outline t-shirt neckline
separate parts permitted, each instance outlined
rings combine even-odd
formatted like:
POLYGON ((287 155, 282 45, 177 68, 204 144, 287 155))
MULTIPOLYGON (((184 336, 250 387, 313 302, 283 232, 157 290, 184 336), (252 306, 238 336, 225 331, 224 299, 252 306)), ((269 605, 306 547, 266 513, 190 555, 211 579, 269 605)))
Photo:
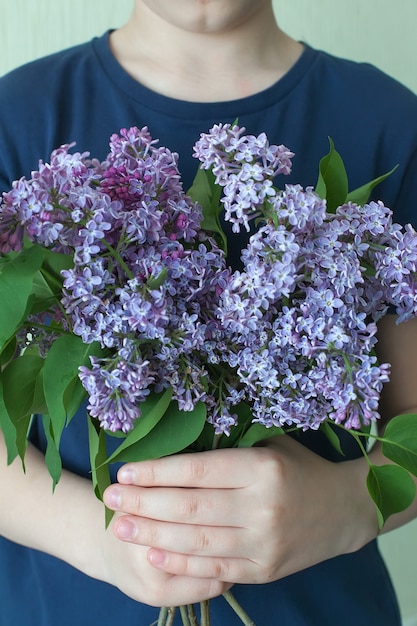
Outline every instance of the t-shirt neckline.
POLYGON ((299 58, 283 77, 269 87, 255 94, 240 99, 206 103, 192 102, 173 98, 153 91, 135 80, 120 64, 112 53, 109 42, 110 30, 103 35, 92 40, 93 48, 103 70, 111 81, 130 98, 146 108, 166 115, 187 119, 193 118, 197 114, 199 119, 212 118, 217 112, 224 117, 228 115, 233 117, 238 111, 240 115, 245 115, 260 111, 276 104, 280 100, 284 98, 298 85, 317 57, 317 52, 306 44, 299 58))

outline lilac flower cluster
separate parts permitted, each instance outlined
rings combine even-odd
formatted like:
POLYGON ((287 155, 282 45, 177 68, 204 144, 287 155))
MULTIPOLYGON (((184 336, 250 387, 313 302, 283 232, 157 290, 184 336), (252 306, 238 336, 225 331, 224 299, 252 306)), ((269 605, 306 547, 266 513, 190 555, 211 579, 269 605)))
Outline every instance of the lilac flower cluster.
POLYGON ((278 173, 289 173, 291 153, 284 147, 269 146, 266 137, 241 136, 242 129, 224 125, 212 128, 195 146, 195 154, 205 168, 212 168, 224 193, 223 202, 233 217, 236 230, 247 226, 255 211, 266 219, 242 253, 243 271, 236 271, 219 299, 218 317, 227 334, 225 341, 229 349, 223 352, 224 361, 235 370, 246 400, 252 407, 254 420, 268 426, 293 426, 316 429, 327 417, 349 428, 359 428, 379 418, 378 406, 381 389, 389 377, 389 365, 376 363, 376 322, 392 305, 402 321, 417 314, 417 235, 410 225, 405 230, 392 222, 392 212, 381 203, 371 202, 362 207, 352 203, 341 205, 333 215, 326 211, 326 203, 310 188, 304 189, 297 185, 288 185, 281 191, 273 186, 273 177, 278 173), (253 192, 252 200, 246 194, 251 188, 253 192))
POLYGON ((88 160, 88 154, 71 154, 67 145, 52 153, 50 164, 42 164, 29 181, 22 179, 4 197, 1 208, 2 222, 7 225, 9 236, 2 244, 1 251, 21 249, 24 235, 33 242, 73 255, 74 267, 63 271, 63 296, 61 301, 66 317, 64 323, 58 308, 52 313, 87 344, 97 341, 108 352, 108 356, 92 359, 91 368, 80 367, 80 378, 89 395, 89 411, 107 429, 129 431, 141 413, 140 404, 152 389, 160 391, 170 386, 181 409, 192 410, 198 401, 205 400, 208 374, 206 364, 211 359, 205 348, 213 338, 218 322, 210 315, 219 292, 229 276, 223 251, 201 230, 202 211, 200 206, 189 199, 183 191, 177 166, 177 155, 165 148, 157 148, 146 129, 131 128, 111 137, 109 154, 103 163, 88 160))
POLYGON ((194 149, 194 156, 200 160, 203 168, 212 169, 217 184, 224 188, 224 195, 222 199, 225 210, 225 219, 233 224, 233 231, 238 233, 242 224, 249 232, 249 220, 263 214, 262 209, 270 196, 275 194, 273 187, 273 179, 280 174, 289 174, 291 170, 291 158, 295 155, 283 145, 270 145, 267 136, 263 133, 258 136, 244 135, 245 129, 234 125, 224 124, 214 126, 209 134, 202 134, 194 149))
POLYGON ((270 145, 266 135, 245 135, 242 127, 217 124, 195 144, 194 155, 205 169, 212 169, 217 184, 222 187, 225 219, 232 222, 235 233, 258 217, 261 224, 242 253, 243 270, 231 272, 223 252, 202 226, 203 210, 184 193, 175 153, 157 145, 146 128, 124 129, 110 138, 110 151, 103 163, 90 158, 88 153, 72 153, 70 144, 52 152, 50 163, 41 163, 30 179, 17 180, 0 205, 0 254, 21 250, 24 238, 70 256, 74 265, 63 272, 62 300, 29 321, 32 337, 45 352, 45 318, 53 321, 53 330, 76 333, 86 343, 99 342, 104 356, 91 358, 91 367, 80 367, 80 378, 88 394, 88 410, 107 430, 128 432, 141 414, 141 402, 152 392, 171 388, 181 410, 192 411, 199 401, 206 403, 208 419, 217 434, 228 434, 238 420, 238 404, 249 403, 255 423, 315 430, 327 419, 357 429, 377 419, 380 390, 389 377, 389 365, 376 362, 376 322, 393 306, 401 322, 417 314, 417 234, 411 226, 403 228, 392 222, 392 212, 379 201, 362 206, 347 201, 332 214, 312 188, 297 185, 275 186, 276 176, 290 173, 293 154, 284 146, 270 145))

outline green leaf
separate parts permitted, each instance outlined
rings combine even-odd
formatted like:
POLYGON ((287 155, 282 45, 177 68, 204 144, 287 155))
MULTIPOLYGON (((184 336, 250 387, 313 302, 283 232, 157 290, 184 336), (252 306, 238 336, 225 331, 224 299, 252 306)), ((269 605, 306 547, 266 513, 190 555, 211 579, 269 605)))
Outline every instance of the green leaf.
POLYGON ((385 174, 380 176, 356 189, 348 193, 346 200, 354 203, 359 205, 363 205, 367 202, 372 191, 377 185, 381 183, 393 173, 397 169, 398 165, 397 164, 394 168, 385 174))
POLYGON ((0 366, 4 366, 13 358, 16 353, 17 345, 16 337, 14 335, 5 345, 4 343, 3 349, 0 354, 0 366))
POLYGON ((382 449, 383 453, 386 457, 407 470, 417 477, 417 414, 406 414, 397 416, 388 422, 383 436, 382 449))
POLYGON ((327 421, 322 422, 320 426, 320 430, 326 437, 333 447, 341 456, 345 456, 341 446, 340 440, 336 432, 329 421, 325 420, 327 421))
POLYGON ((147 288, 151 290, 157 290, 163 285, 167 278, 168 272, 167 268, 163 268, 159 274, 154 278, 149 279, 147 282, 147 288))
POLYGON ((61 298, 62 293, 63 277, 60 275, 62 270, 71 268, 73 265, 73 257, 69 255, 55 252, 48 249, 44 249, 44 253, 45 257, 41 268, 34 275, 31 295, 31 299, 28 304, 28 312, 35 314, 48 309, 56 302, 56 300, 61 298))
POLYGON ((44 250, 39 246, 35 245, 23 250, 20 254, 0 258, 0 349, 1 351, 19 326, 25 314, 29 297, 32 291, 33 280, 34 276, 41 266, 44 258, 44 250))
POLYGON ((55 296, 59 296, 62 290, 63 278, 61 275, 62 270, 66 270, 72 268, 74 264, 73 256, 71 255, 55 252, 49 249, 45 249, 45 259, 42 268, 42 274, 44 279, 55 296))
POLYGON ((68 400, 67 390, 78 376, 78 368, 82 365, 90 366, 90 355, 101 356, 103 352, 98 343, 84 344, 80 338, 74 335, 65 335, 58 338, 51 347, 45 360, 44 371, 44 390, 48 413, 51 417, 55 441, 58 447, 63 428, 66 424, 69 412, 73 413, 75 408, 72 402, 68 400))
MULTIPOLYGON (((111 479, 108 465, 105 461, 107 456, 106 435, 104 430, 100 428, 98 420, 88 417, 88 424, 89 445, 90 457, 90 462, 92 474, 92 481, 95 494, 98 499, 102 501, 104 491, 111 483, 111 479)), ((107 527, 111 520, 114 512, 105 507, 105 523, 107 527)))
POLYGON ((16 446, 17 450, 22 462, 23 470, 25 470, 25 465, 24 460, 28 442, 28 437, 32 416, 28 414, 26 417, 22 418, 15 423, 16 433, 16 446))
POLYGON ((74 267, 74 261, 73 254, 61 253, 54 251, 49 248, 45 248, 45 253, 44 268, 46 268, 50 271, 48 275, 52 273, 62 283, 61 270, 67 270, 74 267))
POLYGON ((13 360, 6 366, 1 375, 3 383, 4 395, 4 402, 10 417, 15 424, 20 419, 30 415, 35 412, 36 405, 39 400, 39 393, 37 388, 39 375, 44 365, 44 359, 38 355, 24 353, 23 355, 13 360))
POLYGON ((42 368, 39 372, 38 376, 36 379, 32 405, 30 411, 31 414, 40 414, 47 413, 47 409, 44 392, 43 379, 44 372, 42 368))
POLYGON ((172 401, 163 416, 147 436, 127 448, 120 451, 116 450, 116 454, 111 457, 113 461, 122 462, 139 461, 158 458, 184 451, 189 446, 196 441, 203 429, 206 419, 206 406, 202 403, 197 404, 193 411, 189 412, 181 411, 178 407, 176 401, 172 401))
POLYGON ((237 447, 250 447, 263 440, 280 435, 284 434, 284 429, 280 427, 275 426, 267 427, 263 425, 258 423, 254 423, 246 432, 239 442, 237 447))
POLYGON ((330 213, 335 212, 336 208, 346 202, 348 191, 348 179, 345 167, 340 154, 335 150, 333 140, 329 136, 330 152, 320 160, 319 167, 319 174, 316 188, 316 192, 321 198, 326 200, 327 205, 327 209, 330 213))
POLYGON ((18 455, 18 450, 16 444, 16 428, 11 419, 4 403, 3 392, 3 386, 0 378, 0 428, 3 434, 7 450, 7 464, 11 464, 18 455))
MULTIPOLYGON (((151 393, 141 404, 142 416, 136 420, 133 428, 125 437, 122 443, 117 449, 105 462, 110 463, 124 450, 128 448, 142 439, 152 430, 163 416, 171 403, 172 393, 172 389, 168 388, 163 393, 157 394, 151 393)), ((111 436, 114 433, 107 433, 111 436)))
POLYGON ((80 380, 78 376, 74 378, 69 384, 65 390, 63 396, 63 403, 66 409, 67 419, 68 424, 79 408, 86 399, 87 397, 87 393, 80 380))
POLYGON ((53 491, 55 488, 60 479, 62 472, 62 463, 60 454, 54 438, 51 420, 49 415, 43 413, 42 417, 42 421, 47 443, 47 447, 45 453, 45 462, 53 482, 53 491))
MULTIPOLYGON (((214 441, 215 432, 212 424, 210 424, 206 421, 202 430, 196 441, 189 445, 189 451, 200 452, 205 451, 212 450, 214 441)), ((226 440, 228 438, 225 436, 226 440)))
POLYGON ((404 469, 396 465, 387 465, 379 466, 371 465, 369 471, 367 479, 368 490, 377 507, 379 522, 381 528, 390 515, 397 513, 404 510, 410 506, 414 499, 416 491, 416 485, 408 472, 404 469))
POLYGON ((6 430, 9 453, 13 456, 16 449, 24 465, 24 459, 27 446, 27 437, 32 415, 44 406, 42 388, 42 370, 44 361, 39 355, 25 353, 9 363, 1 374, 3 392, 2 399, 5 411, 2 421, 6 423, 6 430), (10 427, 7 423, 7 418, 11 421, 15 430, 14 444, 11 439, 12 435, 10 427))
POLYGON ((28 308, 31 314, 36 314, 49 309, 53 305, 57 298, 50 288, 41 271, 39 271, 34 275, 31 296, 28 302, 28 308))
POLYGON ((215 183, 215 177, 212 171, 199 168, 195 177, 192 185, 187 193, 193 201, 197 202, 202 206, 203 212, 203 220, 201 226, 204 230, 208 230, 218 236, 218 242, 227 255, 227 240, 219 219, 223 207, 220 201, 222 192, 221 187, 215 183))

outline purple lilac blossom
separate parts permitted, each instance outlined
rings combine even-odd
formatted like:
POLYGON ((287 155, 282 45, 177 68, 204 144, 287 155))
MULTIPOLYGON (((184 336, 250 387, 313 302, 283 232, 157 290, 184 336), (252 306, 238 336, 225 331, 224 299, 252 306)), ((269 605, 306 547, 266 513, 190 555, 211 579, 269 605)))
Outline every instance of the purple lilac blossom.
MULTIPOLYGON (((401 322, 417 313, 417 234, 411 226, 403 228, 392 222, 392 212, 380 202, 343 204, 332 215, 312 188, 293 185, 276 188, 276 177, 290 173, 293 153, 284 146, 271 145, 264 133, 255 138, 236 125, 220 124, 201 136, 193 150, 203 169, 211 169, 223 192, 224 215, 236 233, 258 217, 261 223, 241 254, 243 270, 231 272, 222 250, 202 227, 203 209, 183 192, 177 154, 156 145, 147 128, 124 129, 110 138, 110 151, 103 163, 89 158, 89 153, 70 153, 71 144, 53 151, 50 164, 41 162, 31 178, 16 181, 0 203, 0 253, 21 250, 24 238, 72 257, 73 267, 62 271, 63 287, 61 302, 28 320, 32 342, 38 342, 43 355, 50 344, 45 338, 45 316, 54 322, 52 341, 58 328, 75 333, 86 343, 98 342, 107 356, 91 358, 91 367, 80 367, 80 378, 88 394, 88 410, 106 430, 128 432, 141 415, 141 402, 151 393, 170 388, 180 409, 191 412, 198 402, 205 402, 215 434, 229 434, 238 422, 238 404, 249 404, 255 423, 315 430, 327 419, 355 430, 379 418, 378 404, 382 386, 389 380, 389 366, 376 361, 376 322, 393 306, 401 322)), ((28 332, 22 333, 22 346, 28 342, 28 332)))
POLYGON ((389 304, 394 305, 402 320, 416 313, 416 234, 410 225, 404 230, 392 223, 392 212, 381 203, 371 202, 363 207, 350 203, 338 208, 335 215, 326 214, 326 204, 309 188, 288 185, 280 192, 273 187, 273 176, 290 171, 292 154, 282 146, 270 152, 283 161, 278 165, 264 158, 266 137, 242 136, 243 130, 229 125, 219 125, 200 137, 194 152, 204 168, 212 170, 223 189, 226 218, 233 222, 236 232, 242 226, 248 229, 250 220, 262 214, 267 223, 257 231, 242 254, 243 271, 234 273, 220 297, 218 317, 229 336, 229 350, 222 356, 231 367, 236 367, 239 379, 246 391, 245 398, 252 406, 255 420, 269 426, 295 425, 302 428, 318 428, 324 419, 329 418, 348 427, 359 428, 378 418, 378 401, 382 386, 388 380, 389 368, 387 364, 378 364, 374 355, 376 322, 387 310, 389 304))
MULTIPOLYGON (((33 242, 73 256, 73 267, 63 271, 63 293, 61 302, 72 329, 86 343, 97 342, 112 355, 102 360, 92 360, 91 368, 81 368, 80 377, 89 394, 89 411, 107 429, 129 431, 140 414, 140 402, 150 391, 173 386, 173 396, 183 410, 191 411, 206 395, 208 373, 204 364, 211 356, 205 352, 205 342, 212 343, 218 327, 213 305, 229 276, 223 251, 201 229, 202 209, 188 198, 183 190, 177 165, 177 155, 165 148, 156 146, 146 129, 131 128, 111 137, 109 157, 102 163, 89 160, 87 154, 71 153, 69 144, 53 152, 50 164, 41 163, 31 179, 18 181, 4 198, 1 207, 1 219, 9 238, 3 240, 2 252, 21 248, 24 235, 33 242), (126 350, 126 345, 134 345, 135 349, 126 350), (119 358, 122 349, 126 355, 124 359, 119 358)), ((59 309, 48 313, 58 315, 59 309)))

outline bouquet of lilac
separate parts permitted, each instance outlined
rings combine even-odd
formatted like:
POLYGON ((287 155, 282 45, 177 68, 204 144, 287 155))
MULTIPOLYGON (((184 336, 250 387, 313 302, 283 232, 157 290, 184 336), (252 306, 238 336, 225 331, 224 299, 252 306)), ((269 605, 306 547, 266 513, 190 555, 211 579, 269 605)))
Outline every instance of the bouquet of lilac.
MULTIPOLYGON (((349 193, 343 162, 333 146, 320 163, 317 188, 290 185, 276 188, 276 179, 290 172, 293 154, 284 146, 270 145, 267 136, 244 135, 244 129, 229 124, 213 126, 194 146, 194 156, 202 163, 190 190, 184 191, 175 153, 157 145, 146 129, 131 128, 111 137, 109 154, 103 162, 71 150, 72 145, 61 146, 30 178, 17 180, 0 205, 0 349, 0 425, 6 441, 10 463, 18 455, 23 461, 32 414, 41 414, 47 442, 45 459, 55 486, 62 472, 59 445, 63 430, 80 407, 86 402, 93 483, 98 498, 109 483, 111 463, 154 458, 187 450, 253 445, 265 438, 298 429, 320 429, 340 451, 338 429, 350 431, 369 462, 368 487, 383 524, 389 515, 408 507, 416 492, 410 473, 417 475, 416 415, 394 417, 381 438, 370 427, 379 420, 378 405, 382 386, 389 378, 389 364, 376 362, 376 322, 392 307, 401 322, 417 314, 417 234, 411 226, 403 228, 392 222, 392 212, 380 202, 367 202, 369 193, 385 176, 349 193), (257 226, 242 253, 242 270, 228 266, 226 239, 219 220, 222 211, 235 232, 257 226), (390 464, 376 468, 369 459, 363 437, 380 439, 390 464)), ((159 625, 171 623, 173 611, 163 610, 159 625)), ((226 593, 244 623, 252 623, 226 593)), ((205 610, 202 624, 209 624, 205 610)))
POLYGON ((288 185, 281 191, 274 190, 271 179, 279 173, 290 173, 289 151, 267 144, 265 137, 241 137, 241 129, 216 128, 197 143, 196 152, 204 167, 212 168, 218 184, 223 187, 226 218, 233 222, 235 232, 243 225, 249 230, 249 219, 259 216, 266 219, 242 253, 244 271, 233 273, 219 299, 218 317, 226 334, 226 361, 237 373, 244 400, 250 404, 254 421, 267 426, 292 426, 317 429, 327 419, 349 428, 359 429, 378 419, 378 402, 383 383, 388 380, 388 364, 378 365, 374 354, 376 322, 387 310, 388 305, 393 305, 402 320, 415 314, 416 307, 414 275, 417 247, 416 233, 409 227, 404 233, 391 220, 391 211, 379 203, 372 202, 363 207, 349 202, 328 213, 325 201, 310 188, 304 190, 298 185, 288 185))

